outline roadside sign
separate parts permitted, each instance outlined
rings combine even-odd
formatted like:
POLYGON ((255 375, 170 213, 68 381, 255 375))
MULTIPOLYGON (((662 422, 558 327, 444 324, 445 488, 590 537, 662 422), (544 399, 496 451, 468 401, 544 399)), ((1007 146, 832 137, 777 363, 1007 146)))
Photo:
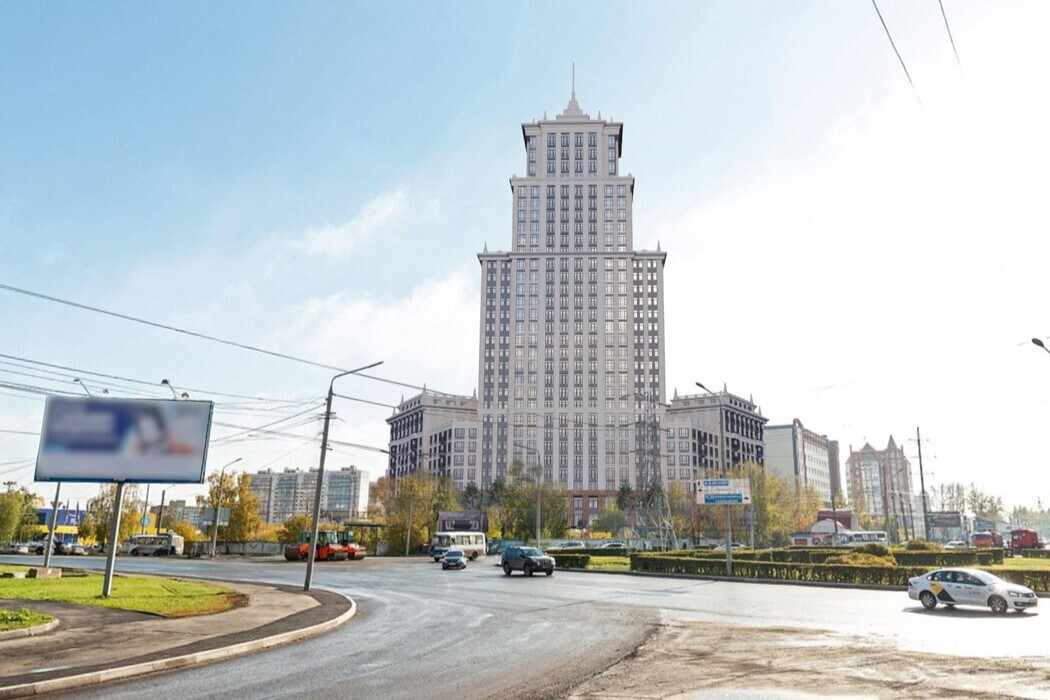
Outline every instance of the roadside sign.
MULTIPOLYGON (((215 508, 211 507, 205 507, 201 509, 200 524, 203 526, 210 526, 215 524, 215 508)), ((218 527, 229 526, 230 509, 226 507, 218 508, 218 527)))
POLYGON ((697 481, 696 503, 700 505, 737 504, 751 504, 750 479, 707 479, 697 481))
POLYGON ((930 527, 945 528, 958 528, 962 527, 962 518, 961 513, 950 511, 932 511, 928 514, 930 527))
POLYGON ((150 518, 147 516, 141 517, 140 524, 143 528, 144 527, 148 526, 150 523, 150 518))

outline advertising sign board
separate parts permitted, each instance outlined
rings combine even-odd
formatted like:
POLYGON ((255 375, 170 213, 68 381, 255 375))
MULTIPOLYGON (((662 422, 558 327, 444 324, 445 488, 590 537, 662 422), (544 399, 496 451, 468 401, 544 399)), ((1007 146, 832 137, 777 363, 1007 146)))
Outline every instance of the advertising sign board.
MULTIPOLYGON (((215 522, 215 507, 202 507, 200 513, 200 524, 203 526, 212 526, 215 522)), ((229 526, 230 509, 226 507, 222 507, 218 509, 219 527, 229 526)))
POLYGON ((705 479, 697 482, 696 503, 700 505, 727 504, 751 504, 750 483, 749 479, 705 479))
POLYGON ((953 511, 940 512, 932 511, 928 514, 930 527, 945 528, 962 528, 962 523, 961 512, 953 511))
POLYGON ((46 400, 35 474, 35 481, 54 481, 202 483, 213 410, 213 402, 140 399, 109 399, 50 396, 46 400))
POLYGON ((973 527, 975 532, 988 531, 995 531, 995 522, 991 520, 979 518, 974 518, 973 527))

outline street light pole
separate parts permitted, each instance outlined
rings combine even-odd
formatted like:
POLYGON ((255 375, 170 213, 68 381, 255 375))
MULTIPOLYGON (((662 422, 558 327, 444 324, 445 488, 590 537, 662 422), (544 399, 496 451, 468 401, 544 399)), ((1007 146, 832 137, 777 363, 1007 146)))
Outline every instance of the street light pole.
POLYGON ((319 524, 320 504, 322 492, 325 460, 326 456, 335 380, 344 376, 357 373, 381 365, 382 361, 352 370, 342 372, 332 377, 327 395, 326 406, 317 480, 314 501, 312 526, 304 585, 304 591, 309 591, 311 586, 319 524))
MULTIPOLYGON (((725 458, 726 452, 724 420, 722 398, 697 380, 696 385, 716 399, 719 415, 720 442, 719 449, 719 464, 724 474, 728 469, 725 458)), ((724 527, 726 543, 726 567, 727 575, 732 575, 732 527, 730 506, 727 502, 724 507, 724 527)), ((752 505, 751 512, 751 518, 753 522, 754 514, 752 505)))
POLYGON ((217 503, 213 510, 213 533, 211 547, 211 556, 214 557, 217 553, 217 536, 219 517, 219 511, 221 507, 223 482, 225 469, 229 466, 242 460, 240 457, 222 466, 220 473, 220 477, 217 487, 217 503))

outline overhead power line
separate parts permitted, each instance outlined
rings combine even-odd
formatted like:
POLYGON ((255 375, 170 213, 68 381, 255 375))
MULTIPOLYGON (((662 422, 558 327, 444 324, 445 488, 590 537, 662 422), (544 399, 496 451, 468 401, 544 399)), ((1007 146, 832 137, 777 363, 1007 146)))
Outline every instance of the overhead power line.
MULTIPOLYGON (((108 316, 205 340, 298 363, 339 372, 347 372, 346 368, 331 365, 247 344, 173 326, 56 297, 0 283, 0 290, 7 291, 108 316)), ((422 387, 373 375, 358 372, 353 375, 373 380, 423 391, 422 387)), ((433 393, 444 393, 430 390, 433 393)))
POLYGON ((959 56, 944 8, 943 0, 938 0, 938 1, 946 29, 960 73, 961 75, 963 73, 959 56))
POLYGON ((898 59, 906 77, 914 92, 917 100, 921 107, 922 103, 910 74, 902 57, 896 46, 889 29, 877 5, 876 0, 871 0, 880 21, 885 31, 887 37, 898 59))

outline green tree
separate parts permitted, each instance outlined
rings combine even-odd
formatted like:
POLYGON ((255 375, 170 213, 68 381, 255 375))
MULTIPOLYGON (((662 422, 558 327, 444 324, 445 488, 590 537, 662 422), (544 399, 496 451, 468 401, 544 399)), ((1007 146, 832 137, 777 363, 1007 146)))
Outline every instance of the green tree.
POLYGON ((279 541, 284 544, 294 543, 299 541, 301 533, 312 529, 312 517, 303 514, 292 516, 292 517, 284 521, 278 533, 279 541))
POLYGON ((23 498, 20 491, 10 489, 0 495, 0 543, 6 543, 15 539, 22 518, 23 508, 23 498))
MULTIPOLYGON (((116 484, 100 485, 99 493, 87 502, 85 516, 79 523, 78 534, 81 539, 96 542, 107 548, 117 488, 116 484)), ((140 515, 136 507, 139 502, 137 485, 125 485, 121 513, 118 546, 141 527, 138 522, 140 515)))
POLYGON ((601 516, 593 520, 589 524, 591 530, 605 532, 609 532, 615 535, 623 528, 628 525, 628 521, 627 517, 621 509, 614 503, 608 503, 601 516))
POLYGON ((186 542, 191 542, 203 540, 203 535, 199 532, 195 526, 185 521, 175 521, 173 519, 167 527, 176 534, 182 536, 186 542))
POLYGON ((480 507, 481 491, 475 483, 471 480, 465 487, 462 493, 462 503, 464 508, 468 510, 474 510, 480 507))
POLYGON ((255 538, 262 525, 259 498, 250 490, 251 480, 250 474, 244 473, 239 476, 236 485, 236 496, 230 507, 230 520, 225 535, 230 541, 247 541, 255 538))
POLYGON ((631 511, 634 505, 634 494, 630 484, 626 482, 621 483, 617 493, 616 503, 620 512, 627 513, 631 511))

